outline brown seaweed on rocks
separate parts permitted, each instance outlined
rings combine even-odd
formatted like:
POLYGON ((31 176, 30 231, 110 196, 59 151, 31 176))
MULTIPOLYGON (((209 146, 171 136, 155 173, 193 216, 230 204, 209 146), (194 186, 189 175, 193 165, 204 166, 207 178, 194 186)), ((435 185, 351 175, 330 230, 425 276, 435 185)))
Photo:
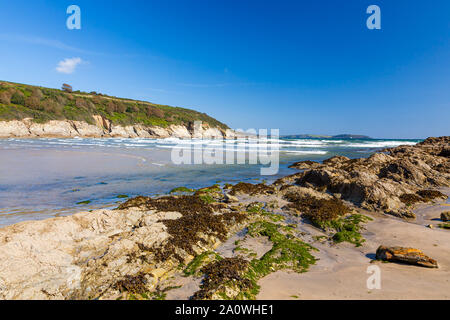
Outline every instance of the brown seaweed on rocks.
POLYGON ((427 201, 425 202, 431 201, 437 198, 440 198, 447 199, 447 195, 446 195, 441 192, 437 190, 420 190, 416 193, 421 197, 422 197, 423 201, 427 201))
POLYGON ((300 197, 292 193, 285 195, 285 199, 291 202, 287 206, 287 208, 297 210, 301 212, 303 216, 313 221, 321 222, 333 220, 345 215, 351 211, 349 207, 344 204, 340 199, 333 198, 325 199, 320 199, 312 197, 300 197))
POLYGON ((183 195, 181 196, 167 196, 153 199, 148 197, 139 197, 131 199, 120 205, 118 209, 122 210, 134 207, 144 208, 148 210, 153 209, 164 212, 178 212, 182 214, 201 213, 212 213, 213 209, 211 205, 205 203, 199 196, 193 195, 183 195))
POLYGON ((125 275, 123 279, 117 281, 113 286, 113 288, 121 292, 128 292, 133 294, 137 294, 144 293, 147 291, 147 286, 148 282, 144 273, 139 273, 136 275, 125 275))
POLYGON ((242 182, 237 183, 239 184, 234 185, 229 193, 230 194, 234 196, 235 195, 239 194, 258 195, 267 195, 275 193, 275 187, 273 186, 260 183, 261 184, 254 184, 242 182))
POLYGON ((241 223, 245 219, 245 215, 235 212, 227 212, 229 213, 217 214, 207 213, 187 214, 176 220, 162 220, 161 222, 165 224, 167 228, 167 232, 171 235, 170 239, 161 247, 155 248, 155 257, 157 261, 164 261, 168 259, 172 256, 180 262, 185 262, 179 252, 180 249, 193 256, 197 254, 193 248, 199 244, 207 245, 207 238, 212 236, 217 238, 221 241, 225 241, 229 230, 233 225, 241 223))
POLYGON ((249 266, 249 262, 241 257, 235 257, 231 258, 226 258, 214 261, 203 267, 200 271, 206 275, 201 285, 201 289, 194 294, 192 298, 194 300, 202 300, 211 299, 214 294, 222 289, 226 285, 231 283, 229 282, 234 282, 237 287, 241 290, 252 289, 253 284, 250 280, 243 277, 249 266))

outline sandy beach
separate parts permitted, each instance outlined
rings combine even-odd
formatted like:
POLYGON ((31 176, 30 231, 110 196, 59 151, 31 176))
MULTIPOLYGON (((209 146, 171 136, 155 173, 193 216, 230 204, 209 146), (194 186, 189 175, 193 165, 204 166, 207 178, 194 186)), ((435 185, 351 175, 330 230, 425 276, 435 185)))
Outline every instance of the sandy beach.
MULTIPOLYGON (((0 255, 8 258, 0 260, 0 297, 4 299, 258 299, 266 300, 309 299, 448 299, 450 290, 450 246, 448 242, 448 229, 441 228, 447 219, 441 215, 450 206, 446 152, 448 137, 428 139, 414 146, 398 146, 365 158, 351 159, 344 156, 335 156, 321 162, 301 161, 290 165, 294 173, 270 183, 247 182, 216 184, 196 189, 182 188, 169 194, 148 197, 143 196, 117 201, 113 209, 99 209, 44 220, 20 222, 0 229, 0 255), (380 272, 380 288, 368 288, 368 267, 378 267, 380 272)), ((128 161, 138 161, 134 157, 124 157, 128 161)))

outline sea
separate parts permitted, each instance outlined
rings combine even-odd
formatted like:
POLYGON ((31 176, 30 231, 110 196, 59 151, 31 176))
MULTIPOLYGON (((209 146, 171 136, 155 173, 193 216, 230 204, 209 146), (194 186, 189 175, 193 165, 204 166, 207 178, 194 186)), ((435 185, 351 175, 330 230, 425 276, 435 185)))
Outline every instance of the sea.
POLYGON ((78 212, 104 208, 113 209, 128 198, 140 195, 155 196, 168 194, 173 188, 182 186, 195 189, 215 184, 236 183, 241 181, 253 183, 271 183, 281 177, 298 171, 288 167, 295 162, 305 160, 321 161, 336 155, 342 155, 351 158, 367 157, 384 148, 402 145, 414 145, 422 140, 382 139, 281 139, 217 140, 182 140, 174 138, 162 139, 137 139, 113 138, 105 139, 83 138, 72 139, 0 139, 0 227, 28 220, 36 220, 69 215, 78 212), (205 154, 224 154, 224 161, 209 162, 192 160, 180 163, 181 154, 196 151, 205 154), (268 152, 277 163, 275 172, 270 175, 261 175, 262 169, 271 165, 266 161, 253 161, 262 150, 268 152), (234 155, 235 160, 226 162, 225 155, 234 155), (245 155, 244 160, 238 158, 238 154, 245 155))

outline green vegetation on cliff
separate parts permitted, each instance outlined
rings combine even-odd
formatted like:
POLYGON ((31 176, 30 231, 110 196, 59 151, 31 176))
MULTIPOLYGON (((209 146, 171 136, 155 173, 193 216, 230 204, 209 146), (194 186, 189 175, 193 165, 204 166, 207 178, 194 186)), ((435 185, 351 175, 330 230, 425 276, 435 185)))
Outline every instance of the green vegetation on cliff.
POLYGON ((228 128, 226 125, 203 113, 188 109, 155 104, 147 102, 120 98, 108 96, 94 92, 88 93, 77 91, 69 93, 61 90, 0 81, 0 120, 20 120, 26 118, 33 118, 35 122, 46 122, 50 120, 68 120, 85 121, 92 124, 96 123, 92 115, 100 115, 115 124, 126 125, 139 124, 165 127, 172 124, 190 126, 195 121, 201 121, 208 124, 212 127, 228 128))

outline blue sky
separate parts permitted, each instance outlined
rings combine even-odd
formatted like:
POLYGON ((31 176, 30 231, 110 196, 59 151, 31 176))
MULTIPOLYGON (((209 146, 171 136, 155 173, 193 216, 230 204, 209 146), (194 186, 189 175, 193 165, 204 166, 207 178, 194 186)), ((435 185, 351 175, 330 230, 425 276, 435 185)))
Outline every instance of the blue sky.
POLYGON ((222 0, 162 1, 30 1, 17 0, 0 2, 0 79, 16 82, 59 88, 64 81, 83 91, 95 91, 118 96, 195 109, 213 116, 234 128, 279 128, 282 134, 307 133, 337 134, 356 133, 382 138, 419 138, 449 134, 450 104, 450 0, 417 1, 406 0, 386 1, 374 0, 284 1, 222 0), (382 30, 368 30, 366 26, 366 7, 375 3, 381 8, 382 30), (67 30, 66 25, 66 8, 74 3, 81 8, 82 30, 67 30), (70 74, 58 72, 58 62, 79 57, 81 61, 70 74))

